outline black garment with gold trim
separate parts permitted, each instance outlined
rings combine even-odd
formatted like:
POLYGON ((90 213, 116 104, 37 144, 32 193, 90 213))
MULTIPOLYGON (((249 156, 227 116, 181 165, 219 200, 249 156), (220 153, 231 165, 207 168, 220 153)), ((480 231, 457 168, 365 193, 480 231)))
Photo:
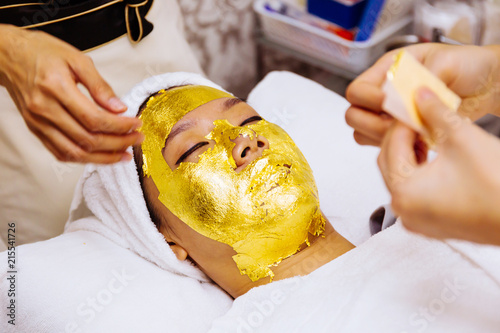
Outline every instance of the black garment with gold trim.
POLYGON ((109 42, 127 33, 129 38, 134 43, 138 42, 153 30, 153 24, 147 21, 145 17, 152 5, 153 0, 47 0, 43 1, 31 0, 4 0, 0 6, 0 23, 10 24, 29 29, 35 29, 44 31, 69 43, 81 50, 88 50, 109 42))

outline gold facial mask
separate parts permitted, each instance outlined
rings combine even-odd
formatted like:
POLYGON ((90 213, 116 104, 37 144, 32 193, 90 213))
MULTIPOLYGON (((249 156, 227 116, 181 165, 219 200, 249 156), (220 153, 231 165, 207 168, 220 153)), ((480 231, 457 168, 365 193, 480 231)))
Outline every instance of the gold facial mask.
MULTIPOLYGON (((308 234, 318 235, 323 232, 325 221, 320 211, 317 190, 311 170, 303 155, 287 134, 278 126, 263 120, 255 124, 242 127, 232 125, 226 120, 214 121, 215 128, 205 137, 215 142, 214 147, 201 154, 198 163, 182 162, 176 170, 171 170, 161 154, 164 144, 173 125, 163 127, 155 125, 177 123, 179 114, 185 114, 206 102, 199 104, 195 87, 191 87, 183 96, 175 94, 179 98, 191 99, 193 103, 180 111, 176 100, 169 100, 170 91, 151 99, 142 114, 143 129, 146 138, 142 145, 145 163, 144 168, 145 174, 151 176, 160 193, 159 200, 174 214, 194 230, 211 239, 230 245, 237 253, 233 258, 242 274, 247 274, 252 281, 268 276, 272 279, 274 275, 270 267, 279 263, 284 259, 296 253, 304 243, 308 244, 308 234), (232 155, 234 141, 240 134, 254 139, 259 135, 265 137, 269 143, 269 149, 264 150, 261 157, 255 160, 238 173, 234 172, 236 165, 232 155)), ((212 100, 220 98, 221 92, 215 89, 212 100)))

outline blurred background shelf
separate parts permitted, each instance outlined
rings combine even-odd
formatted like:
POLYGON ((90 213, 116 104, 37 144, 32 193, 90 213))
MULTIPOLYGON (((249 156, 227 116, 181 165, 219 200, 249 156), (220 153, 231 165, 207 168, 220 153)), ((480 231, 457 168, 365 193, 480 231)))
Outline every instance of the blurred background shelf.
POLYGON ((298 19, 269 10, 267 0, 256 0, 254 4, 254 10, 259 15, 261 36, 267 40, 277 45, 283 46, 284 50, 290 49, 295 51, 295 56, 305 59, 309 57, 324 65, 329 64, 338 72, 340 68, 349 78, 361 73, 377 60, 386 50, 386 46, 392 37, 410 32, 412 20, 412 16, 406 16, 393 22, 372 36, 368 41, 358 42, 347 40, 332 32, 298 19))
MULTIPOLYGON (((348 80, 352 80, 360 74, 343 67, 335 64, 309 55, 291 48, 283 44, 278 43, 268 38, 263 34, 256 38, 260 48, 273 50, 289 56, 310 65, 324 70, 348 80)), ((259 64, 258 69, 258 76, 263 77, 265 73, 262 64, 259 64)), ((265 51, 259 51, 260 53, 265 51)))

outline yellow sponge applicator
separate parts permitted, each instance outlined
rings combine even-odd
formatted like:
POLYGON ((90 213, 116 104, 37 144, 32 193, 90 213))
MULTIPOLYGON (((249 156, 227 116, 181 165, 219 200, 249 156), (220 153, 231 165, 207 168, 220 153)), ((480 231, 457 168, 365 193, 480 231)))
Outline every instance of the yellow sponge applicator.
POLYGON ((435 93, 447 107, 456 112, 461 102, 461 98, 452 91, 439 79, 419 62, 407 51, 403 50, 396 55, 394 63, 388 71, 386 80, 382 88, 385 94, 385 98, 382 105, 382 109, 397 119, 421 134, 428 137, 428 133, 417 110, 415 102, 415 94, 418 89, 423 86, 427 87, 435 93))

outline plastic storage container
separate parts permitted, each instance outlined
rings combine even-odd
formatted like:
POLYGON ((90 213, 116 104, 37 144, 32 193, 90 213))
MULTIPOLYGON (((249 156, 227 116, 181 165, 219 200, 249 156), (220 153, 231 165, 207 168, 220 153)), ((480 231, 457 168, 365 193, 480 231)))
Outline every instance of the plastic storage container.
POLYGON ((259 15, 261 22, 262 30, 266 38, 277 44, 282 45, 301 53, 325 62, 342 68, 355 74, 359 74, 367 68, 384 53, 387 44, 393 36, 401 35, 407 32, 411 26, 412 17, 405 17, 400 20, 389 25, 382 30, 378 32, 370 39, 364 42, 354 42, 346 40, 332 33, 322 29, 281 14, 268 11, 264 6, 267 0, 258 0, 254 2, 254 11, 259 15))
POLYGON ((363 13, 363 10, 366 4, 365 0, 346 1, 338 0, 308 0, 307 3, 308 12, 312 14, 334 23, 346 29, 352 29, 356 27, 363 13))

